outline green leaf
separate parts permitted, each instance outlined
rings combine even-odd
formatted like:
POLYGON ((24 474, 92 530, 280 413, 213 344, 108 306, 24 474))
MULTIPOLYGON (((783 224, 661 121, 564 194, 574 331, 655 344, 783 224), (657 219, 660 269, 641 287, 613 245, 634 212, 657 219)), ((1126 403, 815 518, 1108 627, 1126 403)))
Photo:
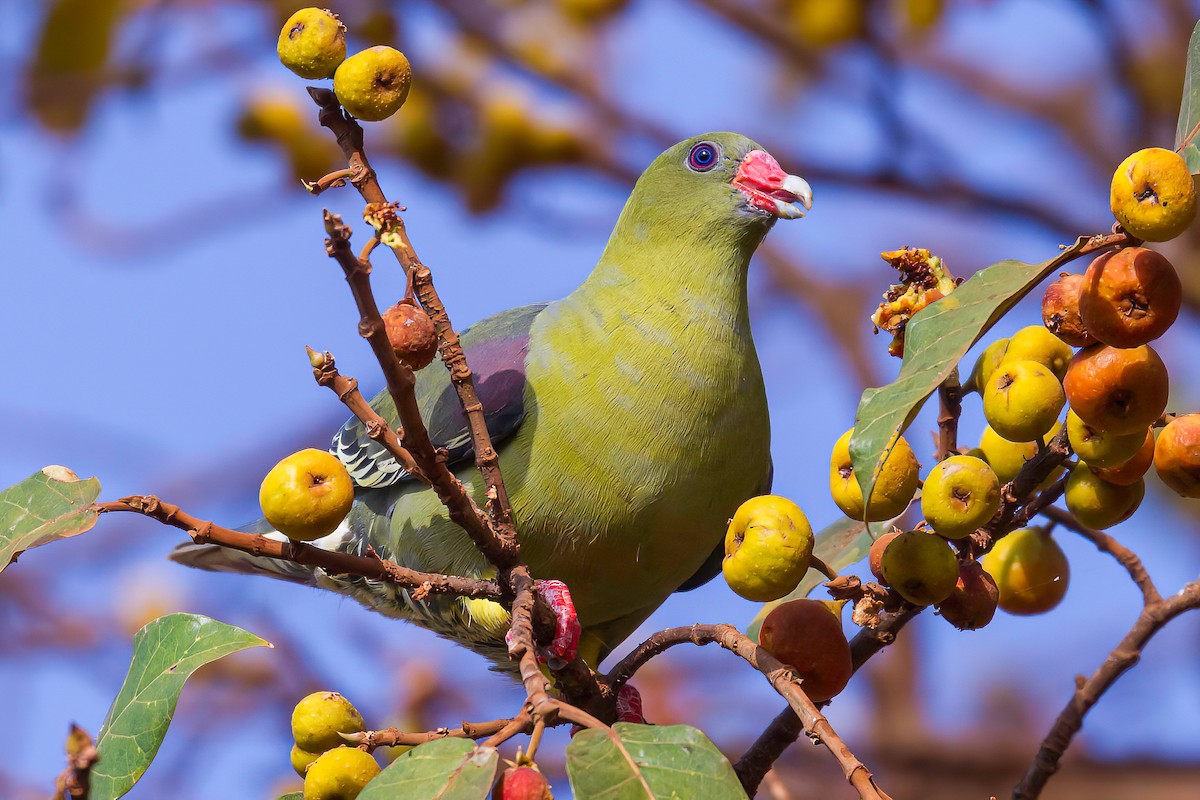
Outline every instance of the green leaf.
POLYGON ((471 740, 460 738, 445 738, 428 742, 405 752, 371 781, 359 796, 358 800, 391 800, 398 797, 409 800, 485 800, 495 779, 499 758, 495 748, 477 745, 471 740))
POLYGON ((146 771, 161 744, 172 718, 180 692, 189 676, 201 666, 237 651, 256 646, 272 646, 268 642, 241 629, 199 615, 175 613, 151 621, 134 636, 133 655, 127 676, 102 725, 96 743, 99 759, 91 774, 90 800, 114 800, 125 795, 146 771))
POLYGON ((1200 149, 1197 145, 1197 139, 1200 135, 1200 22, 1198 22, 1192 33, 1189 43, 1181 107, 1177 126, 1175 148, 1185 160, 1192 174, 1200 174, 1200 149))
POLYGON ((576 800, 646 800, 650 798, 705 798, 709 800, 746 800, 746 796, 729 761, 701 731, 686 725, 656 726, 617 723, 612 730, 588 729, 576 735, 566 749, 568 775, 576 800))
POLYGON ((930 394, 947 378, 973 344, 1017 303, 1046 277, 1077 254, 1089 241, 1083 236, 1072 246, 1063 250, 1055 259, 1039 264, 1030 264, 1012 260, 1000 262, 979 271, 955 290, 914 315, 905 332, 904 359, 897 380, 883 387, 868 389, 863 393, 857 410, 850 450, 854 471, 864 497, 869 498, 883 462, 900 436, 913 420, 930 394))
POLYGON ((95 525, 98 514, 90 508, 100 493, 100 483, 95 477, 82 480, 69 470, 59 466, 49 466, 0 493, 0 572, 16 560, 21 553, 28 549, 85 532, 95 525))
MULTIPOLYGON (((870 526, 864 522, 841 518, 817 534, 813 553, 834 570, 838 571, 864 558, 874 540, 888 529, 889 522, 874 523, 870 526)), ((758 632, 765 617, 776 607, 785 602, 806 597, 827 580, 824 574, 811 567, 795 590, 778 600, 765 603, 744 631, 748 637, 757 641, 758 632)))
POLYGON ((303 800, 303 792, 290 792, 277 798, 277 800, 303 800))

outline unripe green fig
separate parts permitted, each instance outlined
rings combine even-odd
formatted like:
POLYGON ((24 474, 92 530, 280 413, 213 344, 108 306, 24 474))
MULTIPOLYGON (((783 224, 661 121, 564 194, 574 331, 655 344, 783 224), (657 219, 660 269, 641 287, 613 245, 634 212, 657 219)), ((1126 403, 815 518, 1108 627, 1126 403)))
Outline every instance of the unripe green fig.
POLYGON ((1106 481, 1082 463, 1073 469, 1066 485, 1064 497, 1068 511, 1082 524, 1090 528, 1101 530, 1117 524, 1129 518, 1138 508, 1144 496, 1145 488, 1144 480, 1140 478, 1130 485, 1118 485, 1106 481))
POLYGON ((381 771, 373 756, 360 749, 340 746, 323 753, 309 766, 305 776, 303 796, 304 800, 355 800, 369 782, 381 771))
POLYGON ((346 59, 338 67, 334 76, 334 91, 339 101, 348 113, 360 120, 377 121, 390 117, 403 105, 408 95, 412 79, 411 67, 405 55, 396 49, 385 46, 375 46, 362 51, 346 59))
POLYGON ((886 548, 882 556, 881 570, 888 585, 908 601, 916 605, 932 605, 946 599, 954 589, 960 572, 954 549, 941 537, 921 531, 909 531, 900 534, 886 548))
POLYGON ((332 77, 346 55, 345 27, 334 13, 316 8, 304 8, 292 15, 283 26, 278 39, 277 50, 281 63, 300 77, 308 79, 324 79, 332 77))
POLYGON ((984 627, 993 619, 999 600, 999 590, 994 580, 977 561, 968 561, 960 565, 958 579, 955 588, 947 598, 937 605, 937 609, 943 618, 959 630, 974 630, 984 627))
POLYGON ((1127 486, 1138 483, 1148 471, 1153 462, 1155 447, 1155 441, 1153 429, 1148 429, 1143 437, 1143 444, 1134 455, 1124 462, 1111 467, 1098 467, 1088 463, 1089 468, 1098 476, 1109 483, 1123 486, 1127 486))
POLYGON ((1068 440, 1075 453, 1090 466, 1099 468, 1114 467, 1126 462, 1134 456, 1144 444, 1145 436, 1143 432, 1122 435, 1105 432, 1086 423, 1071 409, 1067 416, 1068 440))
POLYGON ((1073 354, 1073 349, 1040 324, 1023 328, 1010 338, 1002 363, 1029 360, 1040 363, 1052 372, 1058 381, 1062 381, 1073 354))
MULTIPOLYGON (((982 434, 978 450, 980 455, 993 469, 1002 485, 1008 483, 1014 479, 1027 462, 1036 456, 1039 449, 1036 441, 1020 443, 1010 441, 1001 436, 989 426, 982 434)), ((1055 481, 1064 471, 1059 466, 1043 482, 1039 488, 1045 488, 1055 481)), ((1061 424, 1057 424, 1041 439, 1047 444, 1059 431, 1061 424)))
POLYGON ((983 460, 973 456, 957 455, 945 459, 934 467, 926 478, 922 491, 922 511, 928 524, 942 537, 957 539, 967 536, 989 521, 999 508, 1001 500, 999 479, 993 469, 983 460))
POLYGON ((853 428, 840 437, 833 448, 830 467, 830 488, 835 503, 849 518, 872 522, 890 519, 903 513, 913 498, 919 481, 919 464, 910 446, 904 438, 900 437, 884 462, 871 494, 869 507, 864 510, 862 492, 852 465, 849 449, 849 443, 853 432, 853 428))
MULTIPOLYGON (((1032 360, 1012 361, 1006 358, 984 387, 983 398, 983 412, 990 426, 1003 437, 1014 442, 1035 441, 1053 428, 1065 403, 1065 397, 1062 386, 1049 368, 1032 360)), ((1051 338, 1058 340, 1042 328, 1037 328, 1051 338)))
POLYGON ((339 734, 361 732, 366 728, 360 712, 343 696, 336 692, 317 692, 306 696, 296 706, 290 719, 294 741, 301 749, 310 753, 321 753, 346 743, 339 734))
POLYGON ((1003 338, 992 343, 980 354, 964 387, 965 391, 975 391, 981 394, 988 381, 1005 356, 1010 342, 1010 338, 1003 338))
POLYGON ((839 694, 845 687, 853 673, 853 666, 849 644, 842 629, 840 614, 841 603, 829 603, 808 599, 799 599, 783 603, 771 611, 764 620, 759 632, 759 644, 774 657, 791 667, 802 680, 801 688, 813 702, 823 702, 839 694))
POLYGON ((781 496, 767 495, 749 499, 739 507, 729 525, 725 540, 725 557, 722 563, 722 571, 729 586, 742 597, 758 602, 768 602, 781 598, 794 590, 809 568, 814 541, 811 525, 801 509, 792 501, 781 496))
POLYGON ((984 556, 982 563, 984 569, 994 580, 999 590, 999 607, 1009 613, 1017 615, 1030 615, 1044 613, 1057 606, 1065 595, 1069 581, 1069 565, 1064 553, 1048 532, 1041 528, 1034 527, 1014 531, 997 541, 991 551, 984 556))

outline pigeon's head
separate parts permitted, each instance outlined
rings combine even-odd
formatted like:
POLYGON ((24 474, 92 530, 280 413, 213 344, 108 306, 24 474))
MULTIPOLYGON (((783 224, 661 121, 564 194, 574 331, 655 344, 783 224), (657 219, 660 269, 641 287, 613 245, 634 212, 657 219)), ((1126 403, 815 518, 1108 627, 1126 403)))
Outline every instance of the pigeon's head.
POLYGON ((670 197, 673 210, 698 221, 720 222, 722 216, 733 222, 767 225, 777 219, 801 218, 812 205, 812 189, 803 178, 786 173, 771 155, 750 139, 735 133, 719 132, 705 134, 682 141, 661 154, 646 171, 640 183, 655 187, 652 191, 660 196, 648 200, 658 204, 670 197))

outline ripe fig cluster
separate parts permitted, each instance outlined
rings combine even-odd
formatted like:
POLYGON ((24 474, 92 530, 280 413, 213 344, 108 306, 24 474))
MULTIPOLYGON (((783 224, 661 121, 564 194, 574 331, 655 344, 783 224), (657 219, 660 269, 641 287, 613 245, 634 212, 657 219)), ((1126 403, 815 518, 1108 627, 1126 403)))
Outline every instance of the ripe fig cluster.
POLYGON ((333 79, 333 90, 344 109, 355 118, 366 121, 380 121, 394 115, 407 99, 411 85, 412 73, 410 63, 403 53, 389 46, 377 45, 347 57, 346 29, 335 14, 327 10, 311 7, 298 10, 285 23, 278 38, 277 51, 282 64, 301 77, 312 80, 333 79))
POLYGON ((381 771, 372 754, 348 745, 342 735, 364 731, 365 725, 362 716, 349 700, 337 692, 315 692, 301 699, 293 711, 291 721, 294 744, 291 753, 291 765, 304 780, 303 800, 354 800, 368 783, 381 771))

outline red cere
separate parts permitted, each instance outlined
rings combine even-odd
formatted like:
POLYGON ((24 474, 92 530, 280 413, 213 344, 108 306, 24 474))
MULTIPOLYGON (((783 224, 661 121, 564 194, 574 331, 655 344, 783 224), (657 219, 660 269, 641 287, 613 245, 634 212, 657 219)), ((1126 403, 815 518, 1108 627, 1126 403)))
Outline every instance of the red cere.
POLYGON ((796 196, 784 190, 783 185, 789 176, 772 156, 764 150, 753 150, 744 157, 732 182, 747 197, 747 202, 757 208, 778 216, 778 201, 789 203, 796 202, 796 196))

